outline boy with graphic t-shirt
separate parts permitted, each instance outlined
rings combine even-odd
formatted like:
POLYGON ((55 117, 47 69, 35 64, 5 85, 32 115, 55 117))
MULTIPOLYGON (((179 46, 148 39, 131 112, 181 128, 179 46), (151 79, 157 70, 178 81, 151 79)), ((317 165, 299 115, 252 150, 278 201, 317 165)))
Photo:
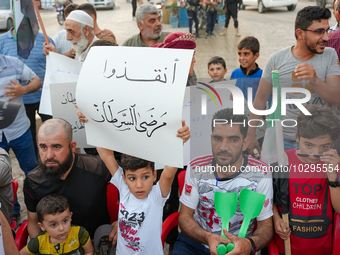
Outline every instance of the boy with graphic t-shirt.
POLYGON ((325 255, 331 254, 332 242, 332 232, 333 210, 340 212, 340 186, 338 173, 340 158, 336 150, 332 147, 340 132, 340 125, 337 118, 330 108, 322 108, 314 105, 310 105, 305 108, 312 114, 310 115, 300 114, 297 119, 297 132, 296 139, 300 146, 300 149, 294 149, 286 151, 288 157, 290 170, 289 175, 289 208, 290 228, 287 229, 281 217, 281 208, 274 205, 273 209, 274 215, 273 217, 276 234, 274 238, 279 247, 280 254, 285 254, 284 245, 284 240, 290 238, 292 255, 308 255, 312 254, 325 255))
MULTIPOLYGON (((163 250, 161 240, 162 222, 163 208, 165 203, 169 196, 171 186, 178 168, 166 166, 165 167, 158 183, 153 185, 156 180, 157 175, 154 169, 154 163, 149 161, 122 154, 121 159, 121 167, 117 164, 112 150, 101 148, 97 148, 98 153, 112 175, 111 183, 118 188, 120 196, 120 202, 118 220, 118 231, 117 238, 116 255, 124 254, 163 254, 163 250)), ((182 128, 178 130, 177 136, 182 138, 185 143, 189 139, 190 135, 189 129, 182 119, 182 128)))

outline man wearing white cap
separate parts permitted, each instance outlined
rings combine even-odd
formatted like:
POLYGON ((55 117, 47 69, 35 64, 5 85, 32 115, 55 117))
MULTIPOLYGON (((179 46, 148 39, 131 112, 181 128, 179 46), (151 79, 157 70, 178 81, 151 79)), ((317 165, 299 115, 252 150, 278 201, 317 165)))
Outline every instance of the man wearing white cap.
MULTIPOLYGON (((75 10, 70 13, 65 22, 65 29, 67 32, 67 40, 71 42, 75 51, 75 59, 81 62, 85 61, 87 55, 91 45, 98 39, 94 34, 93 29, 93 20, 90 15, 83 11, 79 10, 75 10)), ((57 52, 55 48, 52 44, 47 45, 46 46, 44 42, 44 54, 48 55, 49 51, 57 52)))

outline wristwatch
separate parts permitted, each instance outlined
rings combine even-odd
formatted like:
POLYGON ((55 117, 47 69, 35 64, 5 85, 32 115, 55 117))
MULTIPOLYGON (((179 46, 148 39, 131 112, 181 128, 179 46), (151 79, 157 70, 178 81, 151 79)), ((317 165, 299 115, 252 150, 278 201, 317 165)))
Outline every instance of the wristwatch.
POLYGON ((328 184, 329 186, 334 188, 335 187, 339 187, 340 185, 339 178, 338 176, 336 181, 329 181, 328 179, 328 184))
POLYGON ((250 254, 251 255, 255 255, 256 251, 257 251, 255 243, 252 239, 253 238, 247 237, 245 238, 247 239, 251 242, 252 248, 250 254))

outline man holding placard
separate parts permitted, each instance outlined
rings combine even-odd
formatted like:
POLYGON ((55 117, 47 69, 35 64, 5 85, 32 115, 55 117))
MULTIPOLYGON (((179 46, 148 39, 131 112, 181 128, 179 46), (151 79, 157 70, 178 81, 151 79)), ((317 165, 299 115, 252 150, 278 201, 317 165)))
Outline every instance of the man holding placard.
POLYGON ((228 108, 215 113, 212 120, 212 133, 211 137, 212 155, 197 158, 189 163, 186 171, 185 184, 180 200, 181 204, 179 219, 179 226, 182 231, 175 244, 172 255, 209 254, 217 255, 217 247, 221 244, 234 243, 234 254, 253 254, 267 245, 273 236, 272 209, 273 198, 272 181, 268 166, 263 162, 241 153, 247 148, 249 141, 247 137, 247 117, 233 114, 232 109, 228 108), (236 213, 230 218, 229 231, 222 229, 227 239, 220 236, 222 225, 222 220, 215 210, 214 192, 233 193, 239 193, 244 189, 248 189, 265 195, 265 201, 261 211, 257 218, 257 229, 252 234, 255 223, 255 218, 251 221, 245 238, 237 237, 246 213, 237 205, 236 213), (229 124, 233 122, 239 124, 229 124))

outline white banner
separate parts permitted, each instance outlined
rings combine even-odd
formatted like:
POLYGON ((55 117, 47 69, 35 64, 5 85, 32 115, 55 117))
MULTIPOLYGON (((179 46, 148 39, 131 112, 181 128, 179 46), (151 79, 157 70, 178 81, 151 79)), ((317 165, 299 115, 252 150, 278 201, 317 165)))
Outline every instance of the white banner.
POLYGON ((183 98, 193 54, 192 50, 124 47, 92 47, 83 65, 78 81, 76 94, 78 107, 89 120, 86 124, 86 135, 88 144, 103 147, 159 163, 177 167, 183 167, 183 140, 176 137, 177 131, 181 126, 183 98))
POLYGON ((50 52, 48 56, 46 56, 46 69, 44 82, 42 92, 41 100, 40 102, 39 113, 55 116, 52 115, 51 99, 50 92, 50 83, 68 83, 77 82, 82 65, 82 63, 58 53, 50 52))
POLYGON ((85 131, 85 127, 83 123, 79 121, 77 113, 78 109, 75 107, 76 101, 75 95, 77 83, 73 82, 75 83, 54 84, 51 83, 50 86, 52 109, 52 113, 54 118, 60 118, 64 119, 69 122, 72 126, 73 134, 73 141, 76 141, 77 145, 77 148, 88 148, 93 146, 88 146, 86 142, 85 131))

